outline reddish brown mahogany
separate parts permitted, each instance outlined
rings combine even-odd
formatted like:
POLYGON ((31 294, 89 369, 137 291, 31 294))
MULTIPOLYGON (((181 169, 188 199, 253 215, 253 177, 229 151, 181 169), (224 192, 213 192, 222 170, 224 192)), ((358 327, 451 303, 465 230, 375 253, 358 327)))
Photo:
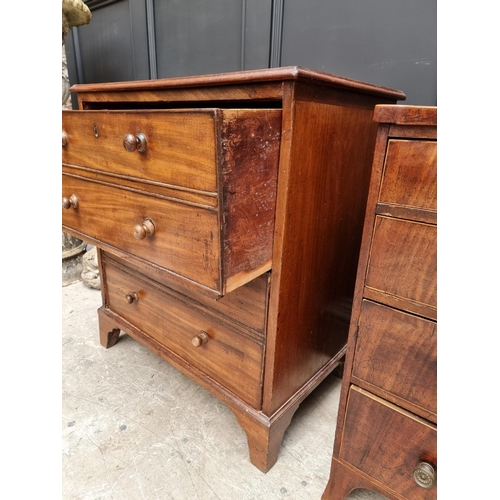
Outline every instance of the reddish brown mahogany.
POLYGON ((437 109, 433 107, 393 106, 376 106, 374 117, 379 126, 359 261, 330 477, 322 500, 344 500, 356 487, 378 491, 391 500, 436 500, 437 434, 437 393, 436 389, 437 353, 436 249, 437 213, 436 193, 437 181, 437 109))
POLYGON ((78 85, 71 88, 78 96, 79 110, 63 113, 63 197, 78 196, 78 209, 63 211, 63 229, 99 247, 103 302, 99 312, 101 342, 106 348, 115 344, 121 330, 135 338, 226 402, 247 434, 251 462, 265 472, 276 462, 284 433, 301 401, 339 364, 344 355, 377 126, 372 119, 374 105, 406 98, 401 92, 306 69, 295 67, 138 82, 78 85))

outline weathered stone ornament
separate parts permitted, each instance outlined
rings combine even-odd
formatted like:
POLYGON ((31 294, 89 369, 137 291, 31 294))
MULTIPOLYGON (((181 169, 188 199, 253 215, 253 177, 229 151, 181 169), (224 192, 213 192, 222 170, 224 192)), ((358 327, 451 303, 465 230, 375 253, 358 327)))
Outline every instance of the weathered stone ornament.
POLYGON ((65 37, 69 32, 71 28, 89 23, 91 19, 91 12, 87 5, 81 0, 62 0, 62 13, 63 43, 65 37))
POLYGON ((101 289, 101 284, 99 272, 97 253, 96 247, 92 247, 91 249, 86 252, 83 256, 82 270, 81 277, 83 282, 87 287, 95 289, 101 289))
POLYGON ((89 23, 92 17, 89 7, 81 0, 62 0, 62 34, 63 56, 62 94, 62 102, 63 106, 66 104, 69 98, 69 82, 66 65, 64 46, 66 36, 70 33, 71 28, 89 23))

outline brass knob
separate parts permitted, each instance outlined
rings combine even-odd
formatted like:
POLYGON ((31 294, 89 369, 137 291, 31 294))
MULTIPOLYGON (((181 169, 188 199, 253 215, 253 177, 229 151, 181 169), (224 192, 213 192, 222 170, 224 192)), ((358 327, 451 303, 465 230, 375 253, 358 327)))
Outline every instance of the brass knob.
POLYGON ((66 133, 66 132, 63 131, 62 134, 62 147, 63 147, 67 146, 68 142, 68 137, 66 133))
POLYGON ((72 208, 77 209, 79 205, 79 201, 77 196, 73 193, 69 198, 63 197, 62 200, 62 208, 66 210, 70 208, 72 208))
POLYGON ((202 330, 199 334, 192 338, 192 343, 194 347, 199 347, 207 343, 209 339, 209 337, 207 333, 203 331, 202 330))
POLYGON ((134 238, 139 239, 137 240, 142 240, 146 238, 146 236, 152 237, 155 233, 155 226, 152 220, 147 217, 142 224, 139 224, 134 227, 133 234, 134 238))
POLYGON ((135 136, 132 134, 128 134, 124 136, 123 141, 123 145, 126 151, 130 152, 134 152, 136 150, 141 153, 144 153, 147 149, 147 139, 144 133, 140 133, 135 136))
POLYGON ((413 477, 417 485, 423 488, 428 489, 432 488, 436 482, 436 473, 434 467, 430 464, 426 462, 422 462, 417 465, 413 471, 413 477))
POLYGON ((131 304, 138 301, 139 299, 138 294, 135 292, 131 292, 125 296, 127 303, 131 304))

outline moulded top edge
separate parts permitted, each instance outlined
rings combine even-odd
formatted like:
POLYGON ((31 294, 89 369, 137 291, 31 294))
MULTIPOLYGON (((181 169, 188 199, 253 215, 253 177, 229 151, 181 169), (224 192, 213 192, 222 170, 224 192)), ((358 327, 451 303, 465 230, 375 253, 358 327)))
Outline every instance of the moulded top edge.
POLYGON ((191 76, 121 82, 78 84, 73 85, 70 90, 78 93, 91 92, 155 90, 225 85, 233 85, 249 83, 263 83, 293 81, 297 81, 322 84, 327 86, 348 88, 360 92, 379 95, 398 100, 405 100, 407 96, 401 91, 392 89, 332 74, 295 66, 287 66, 289 67, 273 68, 191 76))
POLYGON ((437 126, 437 107, 435 106, 398 105, 376 105, 374 112, 374 121, 381 123, 400 125, 437 126))

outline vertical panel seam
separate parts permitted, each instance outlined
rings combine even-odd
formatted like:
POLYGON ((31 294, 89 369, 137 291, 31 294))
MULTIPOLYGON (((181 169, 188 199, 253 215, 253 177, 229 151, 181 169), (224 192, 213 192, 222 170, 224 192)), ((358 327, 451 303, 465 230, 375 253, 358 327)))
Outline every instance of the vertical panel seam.
POLYGON ((148 52, 149 61, 150 79, 157 79, 158 77, 157 65, 156 42, 155 28, 154 5, 154 0, 146 0, 146 18, 147 30, 148 52))
POLYGON ((76 79, 77 83, 86 83, 85 81, 83 67, 83 62, 80 45, 79 39, 78 28, 73 26, 72 31, 73 41, 75 58, 76 68, 76 79))
POLYGON ((240 70, 245 70, 245 54, 246 32, 246 12, 247 2, 246 0, 242 0, 242 5, 241 28, 241 43, 240 66, 240 70))
POLYGON ((273 0, 272 8, 271 29, 271 37, 270 50, 269 67, 279 67, 281 64, 281 53, 283 26, 283 22, 284 0, 273 0))

